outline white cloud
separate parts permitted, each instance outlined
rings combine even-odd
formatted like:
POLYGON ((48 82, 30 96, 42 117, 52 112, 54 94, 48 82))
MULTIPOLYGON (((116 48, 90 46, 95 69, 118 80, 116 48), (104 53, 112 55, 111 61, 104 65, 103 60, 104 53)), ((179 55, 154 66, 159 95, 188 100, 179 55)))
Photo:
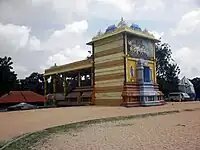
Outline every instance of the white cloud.
POLYGON ((84 35, 88 28, 88 24, 86 20, 82 20, 82 21, 72 23, 72 24, 65 25, 65 28, 63 29, 54 31, 47 41, 44 43, 43 48, 45 50, 50 52, 51 54, 48 58, 47 63, 42 65, 41 64, 41 68, 53 66, 55 62, 57 65, 61 65, 79 60, 84 59, 87 57, 89 47, 86 47, 87 38, 84 35))
POLYGON ((191 1, 192 0, 178 0, 182 3, 187 3, 191 1))
POLYGON ((40 48, 40 40, 38 39, 34 36, 32 36, 31 38, 30 36, 29 45, 29 49, 33 51, 35 51, 40 50, 41 46, 40 48))
MULTIPOLYGON (((0 41, 1 49, 0 54, 1 54, 5 51, 7 51, 7 46, 8 47, 10 48, 8 50, 14 52, 14 51, 18 51, 23 48, 26 47, 28 47, 33 50, 37 50, 40 49, 40 42, 36 37, 31 35, 31 29, 25 26, 14 25, 12 24, 7 24, 5 25, 0 23, 0 41)), ((29 50, 28 48, 27 50, 29 50)))
POLYGON ((20 47, 24 47, 26 44, 28 40, 30 29, 24 26, 19 26, 11 24, 9 24, 5 25, 0 23, 0 39, 1 45, 7 44, 12 45, 15 49, 16 50, 20 48, 20 47))
POLYGON ((95 0, 98 2, 105 4, 113 5, 114 6, 118 9, 119 9, 123 12, 128 13, 132 11, 134 9, 135 3, 132 2, 134 1, 128 0, 119 1, 113 0, 95 0))
MULTIPOLYGON (((182 47, 185 47, 198 53, 198 40, 200 37, 198 24, 199 26, 199 4, 197 4, 197 0, 179 0, 175 1, 163 0, 155 0, 152 2, 148 0, 125 0, 121 1, 107 0, 75 0, 71 1, 61 0, 22 0, 18 1, 14 0, 0 0, 0 55, 12 56, 15 66, 22 66, 17 69, 20 75, 24 75, 22 67, 26 68, 30 73, 33 71, 43 71, 44 68, 51 66, 55 63, 62 64, 81 59, 83 59, 87 56, 87 52, 90 47, 86 47, 85 43, 89 41, 94 33, 96 31, 104 27, 106 28, 109 24, 120 20, 121 17, 132 22, 141 22, 144 27, 151 29, 156 38, 162 37, 162 41, 165 40, 170 42, 169 44, 177 49, 173 49, 173 54, 179 55, 183 51, 182 47), (176 35, 181 35, 181 38, 175 36, 173 37, 169 32, 169 28, 173 28, 175 26, 176 35), (15 10, 10 6, 15 6, 15 10), (89 26, 87 22, 91 23, 89 26)), ((185 64, 185 61, 180 61, 181 57, 176 56, 184 74, 190 74, 191 70, 184 69, 187 65, 192 63, 185 64)), ((196 71, 195 77, 198 73, 198 71, 196 71)))
MULTIPOLYGON (((200 55, 199 46, 200 30, 200 9, 198 8, 191 11, 189 11, 183 14, 181 18, 177 23, 175 28, 170 30, 172 35, 171 40, 173 43, 174 48, 178 49, 172 52, 175 59, 176 63, 177 62, 181 69, 181 77, 186 76, 190 78, 200 75, 200 69, 197 67, 200 65, 200 61, 198 57, 200 55)), ((189 2, 185 1, 183 2, 189 5, 189 2)))
POLYGON ((65 25, 65 28, 63 29, 54 31, 47 41, 45 42, 44 43, 42 49, 53 52, 53 53, 56 52, 62 51, 67 48, 72 48, 76 45, 81 43, 82 42, 86 42, 82 44, 84 44, 87 42, 85 40, 83 37, 84 32, 86 32, 88 28, 88 24, 86 20, 82 20, 82 21, 72 23, 72 24, 65 25))
POLYGON ((163 0, 154 0, 153 2, 148 0, 146 0, 143 7, 143 10, 150 11, 154 11, 162 9, 162 10, 165 9, 165 4, 163 0))
POLYGON ((76 45, 74 48, 70 49, 67 48, 62 51, 60 51, 51 56, 50 55, 47 62, 47 66, 52 66, 56 63, 58 65, 62 65, 68 63, 69 63, 80 60, 85 59, 87 56, 88 55, 87 50, 83 49, 81 49, 80 45, 76 45))
POLYGON ((13 57, 14 64, 19 64, 15 65, 15 69, 21 78, 21 74, 27 74, 27 71, 36 71, 36 69, 39 65, 38 71, 44 71, 44 67, 51 67, 54 63, 61 64, 68 63, 74 61, 86 58, 87 54, 87 49, 85 45, 87 39, 84 35, 88 28, 88 24, 86 20, 77 21, 70 24, 66 24, 64 28, 60 30, 55 30, 49 37, 46 41, 41 41, 33 35, 31 35, 31 29, 25 26, 22 26, 10 24, 0 24, 0 47, 1 45, 0 56, 5 55, 13 57), (27 55, 24 58, 23 55, 27 55), (18 65, 22 63, 24 65, 18 65))
MULTIPOLYGON (((83 17, 87 15, 88 11, 89 4, 90 0, 75 0, 71 1, 61 0, 32 0, 32 5, 38 8, 43 8, 48 9, 46 10, 50 12, 50 14, 54 13, 56 18, 58 22, 59 23, 63 23, 65 24, 76 20, 74 17, 74 16, 79 17, 83 17)), ((50 20, 53 18, 49 18, 48 14, 43 14, 49 22, 53 22, 50 20)))
POLYGON ((174 35, 185 35, 193 33, 197 31, 200 31, 200 9, 196 9, 198 10, 194 10, 183 15, 181 19, 177 25, 176 29, 171 30, 173 36, 174 35))
POLYGON ((68 32, 74 32, 78 34, 82 34, 83 32, 87 31, 88 27, 88 24, 86 20, 81 20, 83 21, 75 22, 71 23, 73 24, 65 25, 65 29, 60 31, 55 31, 54 34, 57 35, 55 34, 60 34, 68 32))
POLYGON ((125 0, 121 1, 111 0, 93 0, 94 3, 97 2, 97 4, 95 4, 90 7, 89 8, 91 13, 89 15, 91 14, 92 16, 97 17, 104 18, 109 20, 116 19, 114 20, 118 19, 123 16, 125 18, 128 20, 153 20, 157 19, 161 17, 163 13, 165 8, 166 8, 164 0, 154 0, 153 4, 151 1, 147 0, 125 0))
POLYGON ((200 51, 197 49, 191 49, 187 47, 184 47, 180 49, 173 54, 175 55, 173 55, 176 61, 180 67, 181 71, 180 77, 181 75, 181 77, 185 76, 191 78, 196 76, 200 76, 200 68, 199 70, 198 66, 200 63, 199 54, 200 56, 200 51))
POLYGON ((23 66, 17 65, 15 65, 13 66, 15 71, 20 72, 24 72, 28 71, 27 68, 26 68, 23 66))
POLYGON ((29 69, 28 69, 25 67, 16 63, 12 65, 14 66, 13 67, 14 71, 19 75, 17 77, 21 79, 22 77, 23 79, 24 75, 29 75, 30 73, 29 74, 29 69))
POLYGON ((153 34, 156 39, 160 39, 160 37, 163 41, 164 32, 158 33, 160 32, 154 31, 148 31, 152 34, 153 34))

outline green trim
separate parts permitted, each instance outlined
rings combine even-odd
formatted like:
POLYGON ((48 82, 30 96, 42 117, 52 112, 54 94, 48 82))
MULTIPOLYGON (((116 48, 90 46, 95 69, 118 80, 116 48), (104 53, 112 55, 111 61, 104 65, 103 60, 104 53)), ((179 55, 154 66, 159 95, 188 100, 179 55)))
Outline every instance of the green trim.
POLYGON ((7 142, 5 141, 0 141, 0 148, 7 144, 7 142))

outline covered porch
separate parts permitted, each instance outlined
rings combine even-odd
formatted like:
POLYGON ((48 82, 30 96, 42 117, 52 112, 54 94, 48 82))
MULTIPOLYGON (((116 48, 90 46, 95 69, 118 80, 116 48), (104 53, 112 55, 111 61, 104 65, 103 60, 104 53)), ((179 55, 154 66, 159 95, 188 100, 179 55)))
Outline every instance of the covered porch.
POLYGON ((57 106, 63 106, 84 105, 88 105, 93 104, 92 98, 93 92, 93 73, 92 60, 90 59, 86 59, 88 60, 84 60, 64 65, 60 66, 56 66, 56 65, 46 70, 45 71, 45 83, 44 87, 45 91, 44 91, 46 96, 48 100, 53 101, 56 105, 57 106))

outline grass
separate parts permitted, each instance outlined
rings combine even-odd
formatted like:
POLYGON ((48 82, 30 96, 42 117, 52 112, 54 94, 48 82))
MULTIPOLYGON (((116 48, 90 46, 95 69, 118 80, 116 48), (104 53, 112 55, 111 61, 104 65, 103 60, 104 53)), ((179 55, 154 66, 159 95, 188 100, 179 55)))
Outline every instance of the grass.
POLYGON ((107 118, 97 119, 85 121, 58 126, 50 128, 37 132, 32 133, 24 136, 13 141, 5 147, 2 149, 0 147, 0 150, 28 150, 31 149, 32 146, 37 143, 40 142, 52 134, 63 132, 66 133, 72 130, 77 130, 89 126, 87 125, 92 125, 100 123, 116 121, 132 119, 139 118, 144 118, 152 116, 164 115, 177 113, 181 112, 177 110, 174 111, 169 111, 153 113, 142 114, 127 116, 111 117, 107 118))
POLYGON ((193 109, 184 109, 184 111, 196 111, 193 109))
POLYGON ((0 141, 0 148, 4 146, 7 142, 5 141, 0 141))
POLYGON ((191 109, 183 109, 183 111, 193 111, 200 110, 200 108, 195 108, 191 109))

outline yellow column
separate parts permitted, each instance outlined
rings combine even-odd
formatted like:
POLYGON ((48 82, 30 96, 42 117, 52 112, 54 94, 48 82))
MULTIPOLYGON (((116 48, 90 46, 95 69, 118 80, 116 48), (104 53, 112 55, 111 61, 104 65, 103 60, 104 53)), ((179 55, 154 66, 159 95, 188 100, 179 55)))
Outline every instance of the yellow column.
POLYGON ((91 68, 91 77, 90 75, 91 81, 91 86, 93 86, 93 68, 91 68))
POLYGON ((157 67, 156 69, 156 61, 154 61, 154 79, 156 84, 157 84, 157 80, 156 71, 157 67))
POLYGON ((92 91, 92 95, 91 104, 95 104, 95 86, 94 83, 95 85, 94 80, 94 71, 93 73, 94 69, 93 71, 94 68, 91 68, 91 81, 92 91))
POLYGON ((63 78, 64 90, 64 95, 66 98, 67 94, 67 89, 66 78, 66 74, 64 72, 63 76, 64 80, 63 78))
POLYGON ((156 69, 156 54, 155 56, 156 51, 155 44, 154 45, 154 76, 155 84, 157 84, 157 80, 156 71, 157 67, 156 69))
POLYGON ((128 71, 126 70, 130 69, 128 67, 128 62, 127 57, 128 59, 127 55, 128 57, 128 48, 127 50, 128 46, 127 43, 128 43, 127 39, 128 41, 127 36, 127 35, 125 32, 124 39, 124 52, 125 62, 124 60, 125 65, 125 69, 126 69, 124 73, 126 75, 124 77, 126 82, 128 82, 128 71))
POLYGON ((57 93, 56 92, 56 80, 55 76, 51 76, 53 77, 53 94, 57 93))
POLYGON ((81 85, 81 79, 80 70, 78 73, 78 87, 82 86, 81 85))
POLYGON ((47 94, 47 80, 45 76, 44 78, 44 96, 48 95, 47 94))

